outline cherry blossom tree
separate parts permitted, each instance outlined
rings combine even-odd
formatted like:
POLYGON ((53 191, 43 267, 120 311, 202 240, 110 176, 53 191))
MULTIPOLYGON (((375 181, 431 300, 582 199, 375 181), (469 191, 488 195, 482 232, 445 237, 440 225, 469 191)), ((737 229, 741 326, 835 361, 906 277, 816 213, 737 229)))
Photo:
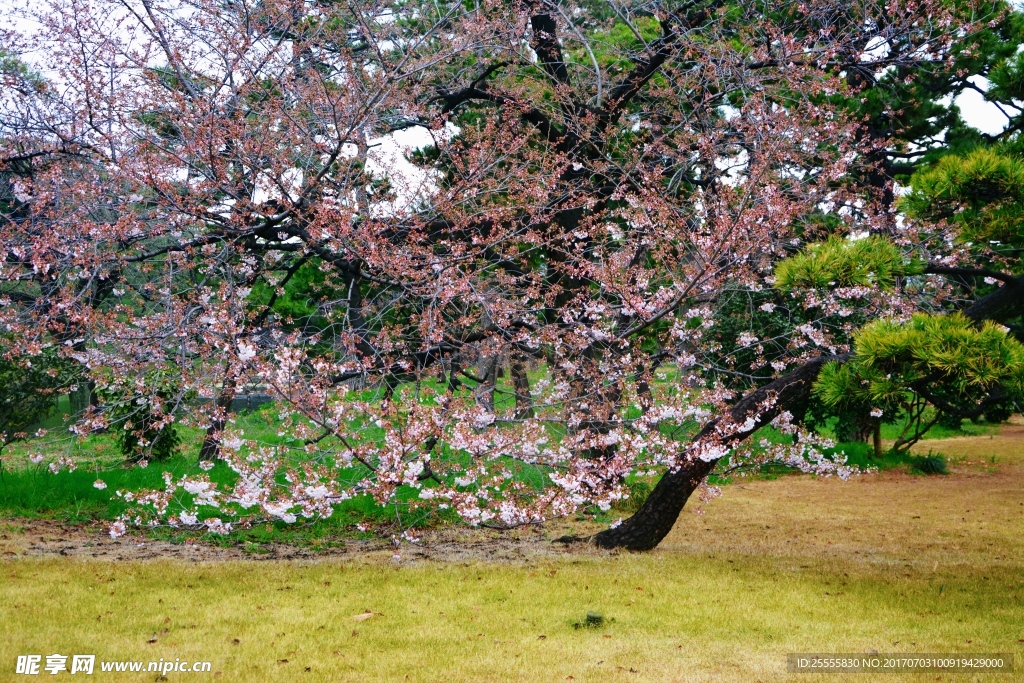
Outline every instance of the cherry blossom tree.
MULTIPOLYGON (((593 538, 600 546, 651 549, 668 533, 685 504, 719 462, 740 468, 776 460, 822 475, 851 473, 798 418, 823 369, 868 372, 855 338, 861 323, 883 318, 905 326, 915 311, 942 311, 944 280, 904 287, 906 278, 951 274, 957 257, 940 221, 894 222, 892 188, 875 173, 887 139, 844 104, 864 87, 865 76, 949 68, 956 42, 1006 11, 994 4, 966 12, 939 2, 808 2, 554 3, 362 3, 58 0, 39 12, 36 33, 7 36, 15 51, 44 55, 40 79, 7 67, 0 153, 18 201, 2 218, 1 324, 23 343, 17 354, 55 349, 80 365, 99 400, 74 426, 79 433, 114 427, 131 432, 142 451, 165 429, 182 423, 207 429, 201 460, 224 459, 237 475, 231 487, 217 487, 205 474, 166 479, 165 490, 126 494, 138 508, 122 522, 204 526, 217 534, 255 520, 321 517, 352 496, 455 514, 467 523, 510 528, 584 510, 607 510, 627 494, 627 476, 665 472, 638 514, 593 538), (894 280, 780 278, 779 266, 801 250, 813 274, 827 271, 806 245, 864 233, 884 235, 901 249, 894 280), (730 292, 772 295, 758 306, 793 310, 790 324, 767 340, 756 326, 736 331, 727 342, 753 351, 747 368, 724 362, 719 314, 730 292), (263 444, 232 427, 226 413, 235 391, 260 386, 278 401, 284 444, 263 444), (797 438, 791 443, 745 443, 768 423, 797 438), (405 156, 384 153, 408 130, 423 142, 405 156), (726 380, 730 372, 748 376, 745 395, 726 380), (920 268, 911 246, 931 244, 920 268)), ((977 322, 1020 310, 1019 291, 1008 283, 967 309, 964 320, 977 322)), ((976 400, 1016 387, 1020 369, 1007 359, 1003 374, 970 394, 976 400)), ((1017 350, 992 327, 990 348, 1017 350)), ((939 381, 925 371, 907 381, 939 381)))

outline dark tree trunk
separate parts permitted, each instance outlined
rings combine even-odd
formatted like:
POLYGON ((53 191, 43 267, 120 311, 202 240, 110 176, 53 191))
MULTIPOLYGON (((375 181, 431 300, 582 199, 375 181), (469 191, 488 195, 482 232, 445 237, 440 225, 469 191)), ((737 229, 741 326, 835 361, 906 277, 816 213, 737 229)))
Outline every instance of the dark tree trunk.
POLYGON ((645 502, 635 514, 616 528, 600 532, 592 539, 596 545, 606 548, 622 548, 639 551, 654 549, 671 530, 688 499, 714 467, 717 461, 708 462, 696 458, 676 470, 667 472, 658 483, 645 502))
MULTIPOLYGON (((636 389, 637 397, 642 407, 645 411, 654 404, 649 380, 642 363, 638 365, 636 377, 636 389)), ((651 373, 653 376, 653 369, 651 373)))
POLYGON ((220 445, 221 435, 225 426, 228 413, 235 395, 235 383, 233 378, 227 378, 224 383, 217 399, 213 418, 207 430, 199 455, 199 461, 212 460, 217 457, 220 445))
POLYGON ((525 365, 520 358, 513 358, 510 362, 510 373, 515 395, 515 411, 514 418, 520 420, 534 417, 534 410, 532 404, 529 381, 525 365))
POLYGON ((461 368, 461 357, 458 355, 453 355, 448 362, 449 368, 448 381, 448 385, 447 389, 449 393, 454 394, 462 384, 457 375, 461 368))
POLYGON ((819 357, 745 396, 732 408, 727 416, 711 422, 702 429, 682 454, 683 464, 676 470, 667 472, 658 483, 646 501, 636 513, 617 527, 600 532, 591 539, 596 545, 606 548, 621 548, 640 551, 653 549, 669 533, 690 496, 713 469, 718 460, 704 461, 695 455, 709 444, 727 446, 740 442, 771 421, 788 406, 806 400, 822 366, 831 361, 843 361, 849 358, 849 354, 819 357))
POLYGON ((1024 275, 1005 283, 998 289, 975 302, 962 312, 966 317, 977 322, 985 320, 993 320, 999 322, 1012 319, 1024 314, 1024 275))
POLYGON ((478 366, 478 372, 482 381, 476 388, 474 392, 477 403, 482 406, 490 413, 494 413, 495 409, 494 399, 497 377, 497 371, 500 361, 500 356, 496 355, 483 358, 478 366))

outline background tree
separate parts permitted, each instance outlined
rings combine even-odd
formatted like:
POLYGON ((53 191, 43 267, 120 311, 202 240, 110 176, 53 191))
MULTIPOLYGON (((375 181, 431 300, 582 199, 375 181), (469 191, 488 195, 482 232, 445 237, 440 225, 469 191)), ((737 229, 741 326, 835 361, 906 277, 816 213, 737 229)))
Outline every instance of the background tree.
POLYGON ((69 388, 74 380, 74 376, 65 362, 51 349, 37 349, 34 354, 21 351, 13 353, 10 338, 0 338, 0 451, 9 444, 29 437, 31 428, 54 412, 58 395, 69 388))

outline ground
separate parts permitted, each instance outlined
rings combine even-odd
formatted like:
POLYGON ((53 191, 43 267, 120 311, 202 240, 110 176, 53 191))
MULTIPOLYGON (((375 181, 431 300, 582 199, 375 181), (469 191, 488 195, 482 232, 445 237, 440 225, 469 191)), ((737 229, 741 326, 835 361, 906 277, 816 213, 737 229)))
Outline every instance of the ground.
MULTIPOLYGON (((529 529, 511 533, 452 531, 425 534, 419 546, 404 544, 396 550, 382 542, 356 542, 315 552, 309 548, 183 545, 132 536, 111 541, 101 529, 16 519, 0 522, 0 624, 0 680, 26 680, 13 674, 17 654, 96 654, 98 660, 210 660, 211 674, 167 673, 167 680, 284 681, 692 681, 883 680, 888 677, 786 674, 788 652, 1015 653, 1018 672, 1000 675, 901 675, 899 681, 1024 680, 1024 425, 1004 425, 997 434, 923 442, 918 449, 941 451, 950 459, 952 475, 926 477, 895 469, 846 481, 798 476, 736 482, 698 515, 688 509, 664 544, 649 554, 612 553, 549 542, 566 528, 529 529), (587 611, 602 613, 605 622, 597 628, 582 627, 587 611)), ((95 673, 96 680, 153 681, 157 674, 95 673)))

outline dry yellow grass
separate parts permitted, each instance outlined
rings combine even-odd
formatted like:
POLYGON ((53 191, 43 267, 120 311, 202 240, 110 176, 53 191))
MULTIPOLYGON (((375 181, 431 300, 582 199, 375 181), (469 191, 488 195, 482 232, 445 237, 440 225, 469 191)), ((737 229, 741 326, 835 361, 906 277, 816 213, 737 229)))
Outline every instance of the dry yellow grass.
POLYGON ((923 441, 915 449, 921 453, 940 452, 950 459, 952 476, 922 476, 890 471, 848 480, 789 477, 772 481, 749 481, 728 488, 725 496, 712 504, 704 518, 686 513, 662 547, 666 551, 689 552, 712 551, 815 562, 825 566, 835 562, 867 570, 909 565, 922 569, 955 566, 975 567, 1021 565, 1024 551, 1024 425, 1004 425, 998 435, 923 441))
MULTIPOLYGON (((786 675, 786 652, 1016 652, 1019 672, 1011 675, 902 675, 900 681, 1024 680, 1024 429, 1006 428, 993 439, 949 440, 929 445, 953 458, 954 475, 925 477, 890 472, 846 482, 796 477, 739 483, 699 516, 688 512, 663 546, 649 555, 577 552, 516 564, 483 561, 394 563, 388 555, 367 555, 345 561, 188 563, 170 560, 115 563, 95 560, 16 558, 0 563, 0 680, 13 679, 16 654, 94 653, 101 659, 212 661, 215 681, 685 681, 878 680, 871 676, 786 675), (601 611, 609 621, 600 629, 574 629, 587 610, 601 611)), ((96 674, 95 680, 153 681, 155 674, 96 674)), ((169 674, 168 680, 207 680, 212 674, 169 674)))

